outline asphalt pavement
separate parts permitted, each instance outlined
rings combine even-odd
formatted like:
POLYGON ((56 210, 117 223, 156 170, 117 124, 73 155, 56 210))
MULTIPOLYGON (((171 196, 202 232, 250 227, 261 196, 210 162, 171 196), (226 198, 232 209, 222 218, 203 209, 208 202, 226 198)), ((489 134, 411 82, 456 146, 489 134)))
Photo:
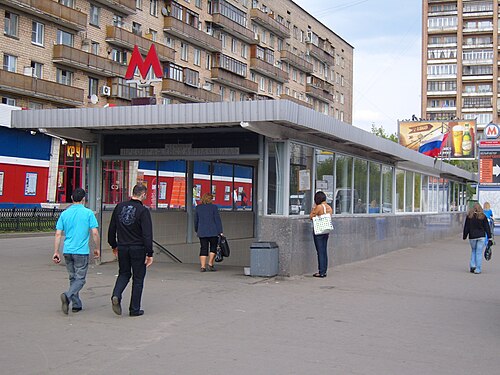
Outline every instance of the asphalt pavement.
MULTIPOLYGON (((143 298, 144 315, 140 317, 118 316, 112 312, 110 298, 118 268, 116 262, 90 266, 86 285, 81 293, 84 309, 78 313, 62 314, 59 297, 68 284, 65 266, 52 264, 53 236, 0 237, 0 374, 110 374, 184 374, 188 375, 279 374, 500 374, 500 245, 494 246, 492 260, 484 263, 482 275, 470 274, 468 268, 469 246, 458 233, 456 238, 443 239, 431 244, 419 245, 360 262, 334 267, 323 280, 310 275, 288 278, 260 278, 245 276, 242 267, 218 266, 218 272, 200 273, 197 265, 154 263, 148 271, 143 298)), ((124 294, 123 307, 127 313, 130 285, 124 294)))

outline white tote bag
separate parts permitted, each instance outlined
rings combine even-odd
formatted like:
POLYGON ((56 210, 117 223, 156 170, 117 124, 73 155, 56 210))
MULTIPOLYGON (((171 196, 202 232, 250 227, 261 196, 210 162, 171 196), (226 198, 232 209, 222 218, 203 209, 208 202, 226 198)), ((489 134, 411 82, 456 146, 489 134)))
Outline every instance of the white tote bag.
POLYGON ((314 234, 317 235, 323 234, 327 234, 333 230, 333 226, 331 216, 331 214, 327 213, 326 212, 326 208, 323 203, 322 205, 324 210, 324 214, 315 216, 313 218, 313 224, 314 234))

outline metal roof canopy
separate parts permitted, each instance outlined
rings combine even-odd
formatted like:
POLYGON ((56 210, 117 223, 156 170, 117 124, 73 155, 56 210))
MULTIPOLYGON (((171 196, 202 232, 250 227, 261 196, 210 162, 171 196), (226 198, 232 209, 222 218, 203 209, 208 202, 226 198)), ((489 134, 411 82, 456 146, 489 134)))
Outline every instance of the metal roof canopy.
POLYGON ((36 130, 40 128, 44 128, 62 137, 88 142, 96 142, 99 134, 111 133, 158 132, 201 129, 215 131, 227 131, 231 128, 251 130, 270 138, 295 140, 391 164, 398 167, 465 181, 477 182, 477 175, 428 156, 424 155, 393 142, 300 105, 286 100, 264 100, 256 101, 173 104, 145 106, 129 106, 102 108, 61 109, 16 111, 12 115, 12 128, 36 130))

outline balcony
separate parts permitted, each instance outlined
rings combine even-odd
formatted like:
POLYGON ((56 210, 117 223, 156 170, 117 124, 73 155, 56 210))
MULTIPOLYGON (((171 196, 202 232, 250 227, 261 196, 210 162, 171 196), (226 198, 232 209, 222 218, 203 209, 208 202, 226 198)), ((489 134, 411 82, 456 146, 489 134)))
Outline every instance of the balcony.
POLYGON ((335 61, 334 57, 330 55, 323 49, 319 47, 312 43, 308 43, 308 48, 309 54, 315 57, 319 60, 326 63, 330 66, 334 66, 335 65, 335 61))
POLYGON ((54 45, 52 61, 56 63, 91 73, 103 77, 115 77, 117 76, 124 77, 127 69, 126 66, 112 60, 64 45, 54 45))
POLYGON ((219 82, 221 84, 235 88, 248 93, 258 93, 258 84, 252 81, 238 75, 233 74, 221 68, 215 67, 211 69, 211 76, 212 80, 219 82))
POLYGON ((276 80, 283 83, 289 81, 288 73, 273 65, 263 60, 258 58, 252 57, 250 60, 250 69, 256 71, 261 74, 276 80))
POLYGON ((221 27, 229 33, 249 44, 258 44, 258 38, 255 38, 255 35, 253 31, 247 28, 228 18, 222 14, 218 13, 214 13, 212 16, 212 21, 216 24, 221 27))
POLYGON ((147 54, 152 44, 154 44, 160 61, 169 61, 173 62, 175 58, 175 50, 160 43, 152 41, 116 26, 106 26, 106 42, 131 50, 132 50, 136 44, 140 52, 145 55, 147 54))
POLYGON ((333 102, 333 95, 330 93, 325 91, 321 88, 307 82, 306 87, 306 93, 310 96, 320 100, 329 102, 333 102))
POLYGON ((275 20, 271 14, 264 13, 264 12, 257 8, 252 8, 250 11, 250 16, 253 21, 258 24, 271 31, 280 37, 285 38, 290 38, 291 33, 288 27, 275 20))
POLYGON ((127 15, 131 15, 136 13, 136 1, 134 0, 95 0, 95 1, 121 13, 127 15))
POLYGON ((281 50, 283 51, 280 51, 281 56, 280 58, 282 62, 286 62, 300 70, 307 73, 312 73, 313 71, 313 64, 309 62, 303 58, 295 54, 290 51, 285 50, 281 50))
POLYGON ((221 100, 220 95, 203 89, 190 86, 178 81, 164 78, 162 82, 162 94, 175 97, 189 102, 220 102, 221 100))
POLYGON ((1 2, 8 6, 26 13, 28 13, 37 17, 66 27, 72 30, 83 31, 87 29, 87 14, 69 7, 62 5, 55 1, 39 0, 5 0, 1 2))
POLYGON ((313 105, 312 104, 305 101, 301 100, 289 95, 285 94, 281 94, 280 97, 280 99, 284 100, 288 100, 306 107, 312 109, 313 107, 313 105))
POLYGON ((69 86, 16 73, 0 70, 0 91, 7 92, 17 95, 30 97, 70 106, 82 106, 84 103, 84 90, 69 86))
POLYGON ((191 25, 187 24, 176 18, 168 15, 164 20, 164 31, 170 34, 187 41, 191 44, 193 44, 212 52, 220 52, 222 49, 222 41, 209 34, 199 30, 191 25))

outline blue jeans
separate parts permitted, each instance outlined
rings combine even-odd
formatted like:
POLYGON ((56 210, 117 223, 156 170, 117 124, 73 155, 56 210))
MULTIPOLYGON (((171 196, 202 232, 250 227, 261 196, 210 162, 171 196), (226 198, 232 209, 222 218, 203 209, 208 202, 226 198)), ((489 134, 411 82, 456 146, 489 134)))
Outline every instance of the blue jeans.
POLYGON ((118 246, 118 252, 119 274, 116 281, 112 296, 116 296, 121 301, 123 292, 132 276, 132 288, 129 311, 133 313, 140 311, 141 302, 144 280, 146 273, 146 267, 145 263, 146 255, 145 250, 143 246, 118 246))
POLYGON ((326 275, 328 266, 327 242, 328 240, 329 234, 323 234, 319 235, 313 235, 314 243, 316 248, 318 260, 318 271, 320 275, 326 275))
POLYGON ((475 268, 475 272, 479 273, 480 271, 481 273, 481 267, 482 263, 483 253, 485 249, 485 237, 480 237, 482 238, 470 239, 469 240, 471 247, 471 255, 470 266, 471 268, 475 268))
POLYGON ((68 299, 72 302, 72 308, 82 308, 82 303, 79 297, 79 291, 82 289, 86 282, 86 276, 88 268, 89 262, 89 255, 69 254, 64 254, 64 257, 67 271, 69 275, 69 279, 70 283, 69 290, 65 294, 68 299))

